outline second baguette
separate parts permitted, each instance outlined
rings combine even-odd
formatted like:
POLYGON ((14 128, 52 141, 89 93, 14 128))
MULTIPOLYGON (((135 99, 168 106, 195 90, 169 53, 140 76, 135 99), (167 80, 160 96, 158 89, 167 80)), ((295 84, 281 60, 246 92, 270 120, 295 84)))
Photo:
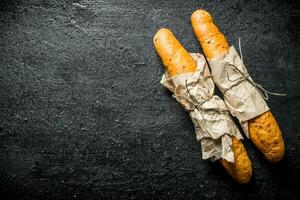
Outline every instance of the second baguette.
MULTIPOLYGON (((248 125, 250 138, 258 149, 259 149, 270 162, 278 162, 284 157, 285 147, 281 132, 277 123, 270 110, 248 121, 248 125)), ((193 29, 196 36, 203 49, 205 56, 209 59, 214 59, 222 57, 227 54, 229 46, 225 36, 221 33, 217 27, 213 22, 211 15, 205 10, 197 10, 192 14, 191 19, 193 29)))

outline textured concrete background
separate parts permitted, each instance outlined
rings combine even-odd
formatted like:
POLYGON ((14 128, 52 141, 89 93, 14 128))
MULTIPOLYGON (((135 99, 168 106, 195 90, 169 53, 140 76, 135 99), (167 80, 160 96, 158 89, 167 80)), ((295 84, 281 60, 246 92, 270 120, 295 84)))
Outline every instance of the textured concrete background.
POLYGON ((84 0, 80 1, 64 0, 1 0, 0 7, 0 173, 0 192, 2 199, 206 199, 299 199, 300 175, 300 95, 300 65, 299 58, 300 10, 297 1, 241 1, 236 0, 220 1, 162 1, 130 0, 126 1, 112 0, 84 0), (237 46, 238 38, 242 37, 244 59, 250 73, 255 80, 270 90, 287 92, 289 97, 271 97, 268 103, 281 126, 286 144, 286 155, 284 161, 276 165, 270 165, 248 140, 244 142, 254 166, 253 180, 249 185, 241 186, 234 183, 218 164, 202 160, 192 123, 184 110, 159 83, 163 70, 162 64, 152 45, 152 37, 160 27, 169 27, 190 52, 201 52, 190 25, 190 16, 197 8, 204 8, 213 15, 217 24, 233 45, 237 46))

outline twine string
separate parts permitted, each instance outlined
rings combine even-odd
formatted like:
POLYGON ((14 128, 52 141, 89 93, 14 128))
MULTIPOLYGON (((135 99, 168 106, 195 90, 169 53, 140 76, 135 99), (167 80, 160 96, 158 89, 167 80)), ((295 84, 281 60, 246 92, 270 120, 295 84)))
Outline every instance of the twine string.
MULTIPOLYGON (((194 120, 197 126, 203 128, 209 135, 212 139, 212 135, 210 133, 207 123, 208 123, 202 112, 205 111, 209 111, 216 112, 222 114, 229 114, 229 111, 225 109, 221 108, 205 108, 204 109, 203 104, 207 102, 213 98, 213 95, 211 95, 207 98, 200 102, 198 102, 196 98, 191 94, 188 84, 187 79, 185 82, 185 86, 188 96, 188 98, 184 97, 185 96, 177 95, 173 94, 173 96, 176 100, 179 96, 182 100, 183 99, 190 103, 191 107, 188 111, 189 112, 193 111, 196 109, 198 110, 203 122, 202 127, 199 123, 198 120, 194 120)), ((231 146, 230 145, 227 145, 227 151, 229 151, 231 150, 231 146)), ((204 77, 205 80, 213 77, 210 75, 206 77, 204 77)), ((227 143, 229 144, 229 142, 227 138, 226 139, 227 143)))
MULTIPOLYGON (((236 82, 228 88, 223 92, 223 95, 229 90, 231 89, 242 82, 246 80, 247 81, 256 88, 256 89, 265 100, 268 100, 269 98, 268 94, 274 95, 277 96, 286 96, 286 94, 284 93, 278 93, 269 91, 265 89, 262 85, 257 83, 251 79, 250 75, 246 72, 241 71, 237 66, 233 64, 231 64, 227 65, 231 67, 242 76, 234 80, 230 79, 228 72, 227 73, 227 79, 231 82, 236 82)), ((241 40, 239 37, 239 49, 242 62, 243 62, 243 58, 241 44, 241 40)))

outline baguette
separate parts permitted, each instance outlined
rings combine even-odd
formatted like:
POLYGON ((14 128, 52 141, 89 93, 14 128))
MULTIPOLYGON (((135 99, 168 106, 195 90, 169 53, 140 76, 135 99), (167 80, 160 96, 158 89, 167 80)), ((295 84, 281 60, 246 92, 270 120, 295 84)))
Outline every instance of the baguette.
MULTIPOLYGON (((163 28, 158 31, 154 37, 154 45, 158 54, 161 58, 165 68, 168 72, 170 76, 173 76, 189 72, 194 72, 196 69, 196 63, 191 56, 180 43, 175 37, 171 31, 165 28, 163 28)), ((247 153, 242 142, 234 137, 232 137, 232 145, 235 161, 234 163, 229 162, 224 159, 219 159, 221 163, 228 173, 239 183, 248 183, 252 175, 252 165, 247 153)))
MULTIPOLYGON (((281 132, 277 123, 270 110, 264 113, 248 121, 248 125, 250 138, 258 149, 263 153, 267 160, 271 162, 278 162, 284 157, 285 147, 281 132)), ((192 14, 191 19, 193 29, 196 36, 198 40, 202 47, 203 51, 205 55, 208 59, 214 59, 222 57, 226 55, 228 51, 229 47, 228 43, 225 37, 219 30, 213 22, 211 15, 207 12, 203 10, 197 10, 192 14)))

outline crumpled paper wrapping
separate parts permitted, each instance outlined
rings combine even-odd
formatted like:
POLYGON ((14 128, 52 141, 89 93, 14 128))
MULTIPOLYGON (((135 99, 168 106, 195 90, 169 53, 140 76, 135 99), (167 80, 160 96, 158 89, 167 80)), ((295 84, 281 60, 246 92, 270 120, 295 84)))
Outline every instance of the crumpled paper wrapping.
POLYGON ((224 96, 224 100, 228 108, 233 116, 237 117, 247 137, 249 138, 248 122, 247 121, 255 117, 260 115, 269 110, 269 108, 266 103, 264 99, 256 87, 254 87, 252 80, 247 71, 240 57, 237 52, 233 46, 231 46, 227 54, 223 57, 218 59, 214 59, 208 60, 212 73, 214 81, 224 96), (245 79, 246 75, 249 80, 245 79))
POLYGON ((238 129, 234 123, 223 100, 214 94, 214 82, 210 76, 210 72, 204 56, 200 54, 191 54, 194 59, 197 63, 197 70, 193 73, 186 73, 170 77, 166 71, 162 78, 161 84, 175 94, 173 95, 176 99, 188 112, 195 126, 195 129, 197 140, 201 142, 202 155, 203 159, 209 159, 214 161, 220 158, 223 158, 230 162, 234 162, 234 154, 231 147, 232 143, 231 135, 236 137, 238 139, 243 139, 238 129))

